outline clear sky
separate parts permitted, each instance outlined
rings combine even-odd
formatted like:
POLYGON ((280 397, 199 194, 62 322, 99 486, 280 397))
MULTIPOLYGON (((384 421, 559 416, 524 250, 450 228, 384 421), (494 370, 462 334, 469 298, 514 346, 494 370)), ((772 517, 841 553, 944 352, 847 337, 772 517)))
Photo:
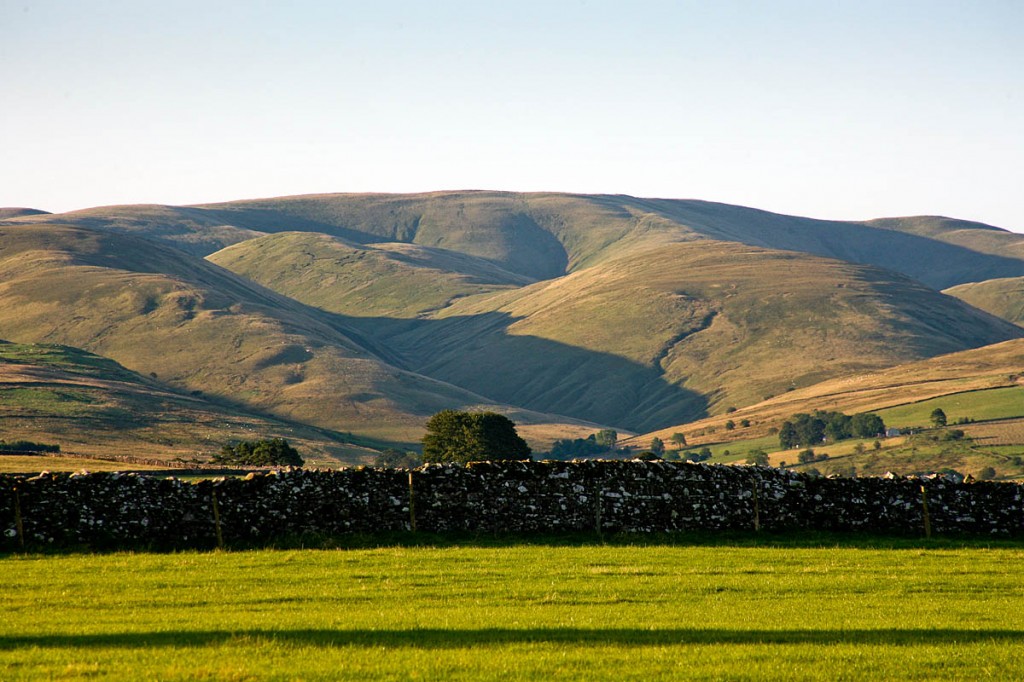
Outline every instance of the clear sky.
POLYGON ((1024 0, 871 0, 614 2, 569 0, 311 2, 103 0, 0 0, 0 206, 26 206, 57 211, 114 203, 192 203, 315 192, 402 192, 447 189, 547 190, 713 200, 820 218, 854 219, 938 213, 1024 231, 1024 0))

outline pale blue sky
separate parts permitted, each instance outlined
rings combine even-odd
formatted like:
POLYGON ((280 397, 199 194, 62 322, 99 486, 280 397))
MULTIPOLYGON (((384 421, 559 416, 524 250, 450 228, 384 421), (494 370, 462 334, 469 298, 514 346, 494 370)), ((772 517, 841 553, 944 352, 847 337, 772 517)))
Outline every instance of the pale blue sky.
POLYGON ((823 218, 858 219, 895 215, 944 214, 1024 231, 1024 1, 977 1, 553 2, 193 2, 0 0, 0 206, 28 206, 55 211, 115 203, 190 203, 303 193, 459 189, 549 190, 706 199, 823 218))

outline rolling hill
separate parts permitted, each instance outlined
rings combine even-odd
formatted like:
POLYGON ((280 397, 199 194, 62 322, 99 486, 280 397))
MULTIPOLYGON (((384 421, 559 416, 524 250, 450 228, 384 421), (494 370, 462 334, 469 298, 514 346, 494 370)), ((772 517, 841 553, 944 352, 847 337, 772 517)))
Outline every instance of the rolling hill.
POLYGON ((644 431, 720 413, 826 380, 1021 337, 1024 331, 937 290, 969 281, 1024 275, 1024 237, 988 226, 942 218, 887 219, 857 223, 814 220, 701 201, 549 193, 441 192, 415 195, 315 195, 192 206, 114 206, 54 215, 13 213, 0 218, 0 329, 13 341, 62 343, 99 353, 178 390, 196 391, 265 415, 395 443, 413 443, 427 415, 446 407, 486 407, 512 415, 547 440, 601 425, 644 431))
POLYGON ((154 379, 131 372, 111 360, 67 346, 49 345, 23 345, 0 341, 0 422, 5 440, 26 440, 60 445, 62 453, 103 457, 116 456, 161 460, 180 458, 205 460, 227 442, 262 437, 284 437, 297 446, 311 464, 333 464, 371 458, 373 451, 349 442, 341 434, 286 421, 272 419, 172 389, 154 379))
MULTIPOLYGON (((58 219, 65 224, 146 236, 167 241, 191 253, 204 256, 252 237, 285 231, 320 232, 359 244, 398 242, 439 248, 485 259, 511 272, 537 279, 551 279, 635 249, 703 239, 738 242, 752 246, 795 251, 886 268, 908 275, 936 289, 999 277, 1024 276, 1024 236, 983 224, 938 217, 893 218, 862 222, 840 222, 781 215, 750 208, 693 200, 643 199, 621 195, 586 195, 476 191, 456 191, 403 195, 367 194, 310 195, 181 207, 151 205, 102 207, 60 214, 58 219)), ((48 222, 55 218, 43 215, 9 219, 14 222, 48 222)))
MULTIPOLYGON (((270 291, 185 252, 149 240, 103 231, 48 224, 6 228, 0 234, 0 324, 9 339, 22 343, 45 342, 76 346, 111 358, 137 372, 154 376, 174 387, 218 397, 264 413, 333 430, 355 431, 375 439, 414 442, 427 415, 447 407, 487 406, 501 410, 510 410, 462 389, 396 368, 381 357, 381 350, 347 335, 344 321, 270 291)), ((542 424, 563 420, 518 410, 521 419, 542 424)))
MULTIPOLYGON (((252 240, 210 256, 210 260, 299 300, 346 316, 365 338, 374 338, 407 368, 503 402, 637 430, 761 400, 764 395, 841 374, 882 367, 1020 336, 1021 331, 911 280, 883 270, 805 255, 708 240, 675 243, 616 258, 559 278, 513 288, 510 283, 481 286, 477 296, 449 288, 441 295, 424 285, 434 264, 383 276, 371 258, 337 256, 355 252, 341 240, 293 233, 252 240), (396 316, 382 313, 381 306, 392 306, 396 289, 415 309, 396 316), (302 255, 298 266, 279 250, 302 255)), ((396 246, 380 243, 366 253, 396 246)))
POLYGON ((930 412, 941 407, 955 427, 964 431, 970 441, 945 441, 940 432, 883 439, 880 451, 869 447, 857 453, 857 441, 846 441, 813 449, 832 455, 827 462, 812 464, 827 473, 855 468, 863 474, 878 475, 890 470, 905 473, 952 468, 974 474, 991 465, 1001 475, 1018 479, 1024 475, 1024 339, 1017 339, 985 347, 944 355, 876 371, 833 379, 786 393, 732 412, 623 439, 621 445, 646 449, 655 435, 672 448, 674 434, 684 434, 688 448, 710 447, 715 456, 714 461, 742 461, 749 449, 760 448, 772 453, 771 462, 795 464, 798 452, 780 450, 776 432, 782 422, 795 414, 824 410, 853 414, 870 411, 878 414, 892 427, 930 429, 930 412))

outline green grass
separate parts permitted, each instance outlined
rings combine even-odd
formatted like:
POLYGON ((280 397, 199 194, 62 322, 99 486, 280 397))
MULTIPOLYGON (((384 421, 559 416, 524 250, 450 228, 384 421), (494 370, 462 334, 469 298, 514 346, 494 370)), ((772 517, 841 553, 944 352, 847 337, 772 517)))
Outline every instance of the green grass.
MULTIPOLYGON (((751 449, 761 449, 767 452, 779 451, 779 440, 777 435, 770 435, 761 437, 704 445, 696 445, 684 447, 680 453, 693 452, 698 452, 706 446, 712 451, 712 457, 707 463, 729 463, 745 461, 751 449)), ((665 444, 668 450, 674 450, 678 447, 668 440, 665 444)), ((730 435, 732 432, 724 432, 730 435)))
POLYGON ((416 547, 214 553, 2 557, 5 588, 0 594, 0 669, 5 679, 465 679, 940 679, 1019 678, 1024 672, 1024 590, 1018 576, 1024 550, 1011 543, 991 548, 905 542, 884 550, 865 543, 848 546, 752 546, 742 542, 715 546, 539 545, 416 547))
POLYGON ((937 408, 942 408, 950 425, 960 418, 969 418, 979 421, 983 421, 1024 416, 1024 387, 1013 386, 979 391, 973 391, 944 396, 911 404, 880 410, 876 412, 887 425, 896 427, 905 426, 931 427, 930 414, 937 408))

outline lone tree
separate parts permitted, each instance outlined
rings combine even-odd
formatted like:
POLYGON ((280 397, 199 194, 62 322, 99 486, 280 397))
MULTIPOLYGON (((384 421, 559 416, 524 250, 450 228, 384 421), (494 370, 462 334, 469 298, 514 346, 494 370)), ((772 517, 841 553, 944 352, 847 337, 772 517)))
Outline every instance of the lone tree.
POLYGON ((935 427, 943 427, 947 425, 947 416, 941 408, 935 408, 930 415, 930 420, 935 427))
POLYGON ((769 466, 769 460, 768 455, 763 449, 753 449, 749 451, 746 461, 749 464, 763 466, 769 466))
POLYGON ((615 448, 617 444, 617 431, 610 429, 603 429, 594 434, 596 444, 608 450, 611 450, 615 448))
POLYGON ((671 439, 673 443, 680 447, 684 447, 688 444, 685 436, 682 432, 677 432, 672 434, 671 439))
POLYGON ((213 457, 213 463, 232 464, 248 466, 304 466, 304 461, 295 448, 288 444, 286 440, 278 438, 268 440, 244 441, 224 446, 219 454, 213 457))
POLYGON ((472 461, 505 460, 531 460, 531 449, 517 433, 513 422, 504 416, 493 412, 469 412, 453 410, 444 410, 432 416, 426 424, 427 432, 423 439, 423 462, 449 462, 464 463, 472 461))
POLYGON ((650 447, 650 451, 659 457, 663 455, 665 451, 665 446, 663 441, 658 437, 653 437, 651 443, 650 447))

